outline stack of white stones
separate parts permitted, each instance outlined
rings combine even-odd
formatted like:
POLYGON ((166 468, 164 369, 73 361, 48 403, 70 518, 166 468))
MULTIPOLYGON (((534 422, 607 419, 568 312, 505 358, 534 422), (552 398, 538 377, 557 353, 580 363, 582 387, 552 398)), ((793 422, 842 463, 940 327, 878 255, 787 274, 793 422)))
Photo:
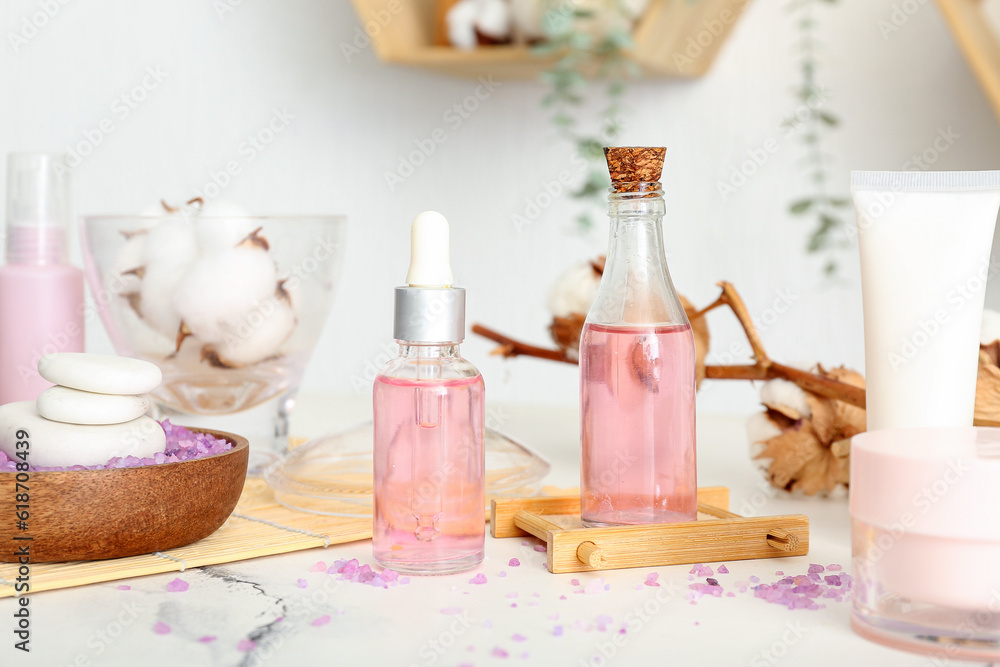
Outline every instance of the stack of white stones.
POLYGON ((103 465, 113 458, 131 456, 142 458, 164 452, 166 444, 165 434, 158 423, 145 415, 150 403, 146 393, 158 387, 163 377, 157 365, 141 360, 111 355, 80 353, 61 353, 43 357, 37 368, 44 379, 57 385, 46 390, 34 401, 15 402, 0 406, 0 450, 13 460, 24 447, 16 448, 20 432, 28 433, 28 463, 34 467, 58 467, 103 465))

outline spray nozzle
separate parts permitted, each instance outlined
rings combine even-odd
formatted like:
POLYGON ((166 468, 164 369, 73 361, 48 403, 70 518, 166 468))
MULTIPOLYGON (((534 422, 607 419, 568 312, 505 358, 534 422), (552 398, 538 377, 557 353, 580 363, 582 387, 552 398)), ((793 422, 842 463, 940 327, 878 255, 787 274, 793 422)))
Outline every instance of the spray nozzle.
POLYGON ((434 211, 427 211, 419 214, 414 220, 411 229, 411 260, 406 280, 409 287, 446 288, 453 286, 453 276, 450 263, 449 225, 444 216, 434 211))

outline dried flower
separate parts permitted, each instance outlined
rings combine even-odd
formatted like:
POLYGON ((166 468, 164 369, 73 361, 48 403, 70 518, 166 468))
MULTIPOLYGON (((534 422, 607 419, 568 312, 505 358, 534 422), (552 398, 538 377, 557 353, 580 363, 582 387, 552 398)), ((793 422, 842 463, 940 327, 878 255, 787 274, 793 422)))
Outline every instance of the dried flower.
MULTIPOLYGON (((751 443, 756 449, 752 457, 764 467, 772 485, 790 491, 800 491, 808 495, 827 495, 842 485, 849 485, 849 464, 850 438, 866 429, 866 418, 864 409, 833 399, 822 397, 781 379, 768 381, 760 392, 766 411, 751 418, 748 428, 751 443)), ((864 378, 855 371, 842 367, 826 370, 819 366, 815 372, 825 377, 860 387, 864 386, 864 378)))

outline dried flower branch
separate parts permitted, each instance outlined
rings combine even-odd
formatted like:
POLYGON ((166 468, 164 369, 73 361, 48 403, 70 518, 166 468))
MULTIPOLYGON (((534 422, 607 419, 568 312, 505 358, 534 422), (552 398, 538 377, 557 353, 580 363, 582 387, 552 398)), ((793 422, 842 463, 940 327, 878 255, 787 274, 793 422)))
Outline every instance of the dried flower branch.
MULTIPOLYGON (((707 307, 688 315, 692 323, 702 320, 705 314, 720 306, 728 306, 736 316, 743 328, 753 352, 756 363, 751 365, 705 365, 705 377, 713 379, 766 380, 778 378, 790 381, 807 391, 822 397, 842 401, 852 406, 865 408, 865 388, 835 379, 821 369, 817 372, 805 371, 772 361, 765 352, 759 336, 742 299, 731 283, 722 280, 719 284, 723 292, 717 300, 707 307)), ((472 332, 501 344, 493 353, 508 357, 529 356, 575 364, 578 360, 566 350, 574 348, 567 345, 557 349, 542 348, 517 341, 480 324, 474 324, 472 332)))

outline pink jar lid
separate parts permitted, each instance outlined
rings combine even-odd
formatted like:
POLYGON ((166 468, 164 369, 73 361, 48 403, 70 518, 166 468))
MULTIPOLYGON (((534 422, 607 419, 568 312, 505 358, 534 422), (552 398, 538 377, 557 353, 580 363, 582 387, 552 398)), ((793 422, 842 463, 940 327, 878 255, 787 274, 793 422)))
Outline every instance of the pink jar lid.
POLYGON ((970 427, 929 427, 876 430, 853 436, 851 449, 850 510, 852 518, 891 532, 909 533, 988 542, 1000 542, 1000 428, 970 427))

